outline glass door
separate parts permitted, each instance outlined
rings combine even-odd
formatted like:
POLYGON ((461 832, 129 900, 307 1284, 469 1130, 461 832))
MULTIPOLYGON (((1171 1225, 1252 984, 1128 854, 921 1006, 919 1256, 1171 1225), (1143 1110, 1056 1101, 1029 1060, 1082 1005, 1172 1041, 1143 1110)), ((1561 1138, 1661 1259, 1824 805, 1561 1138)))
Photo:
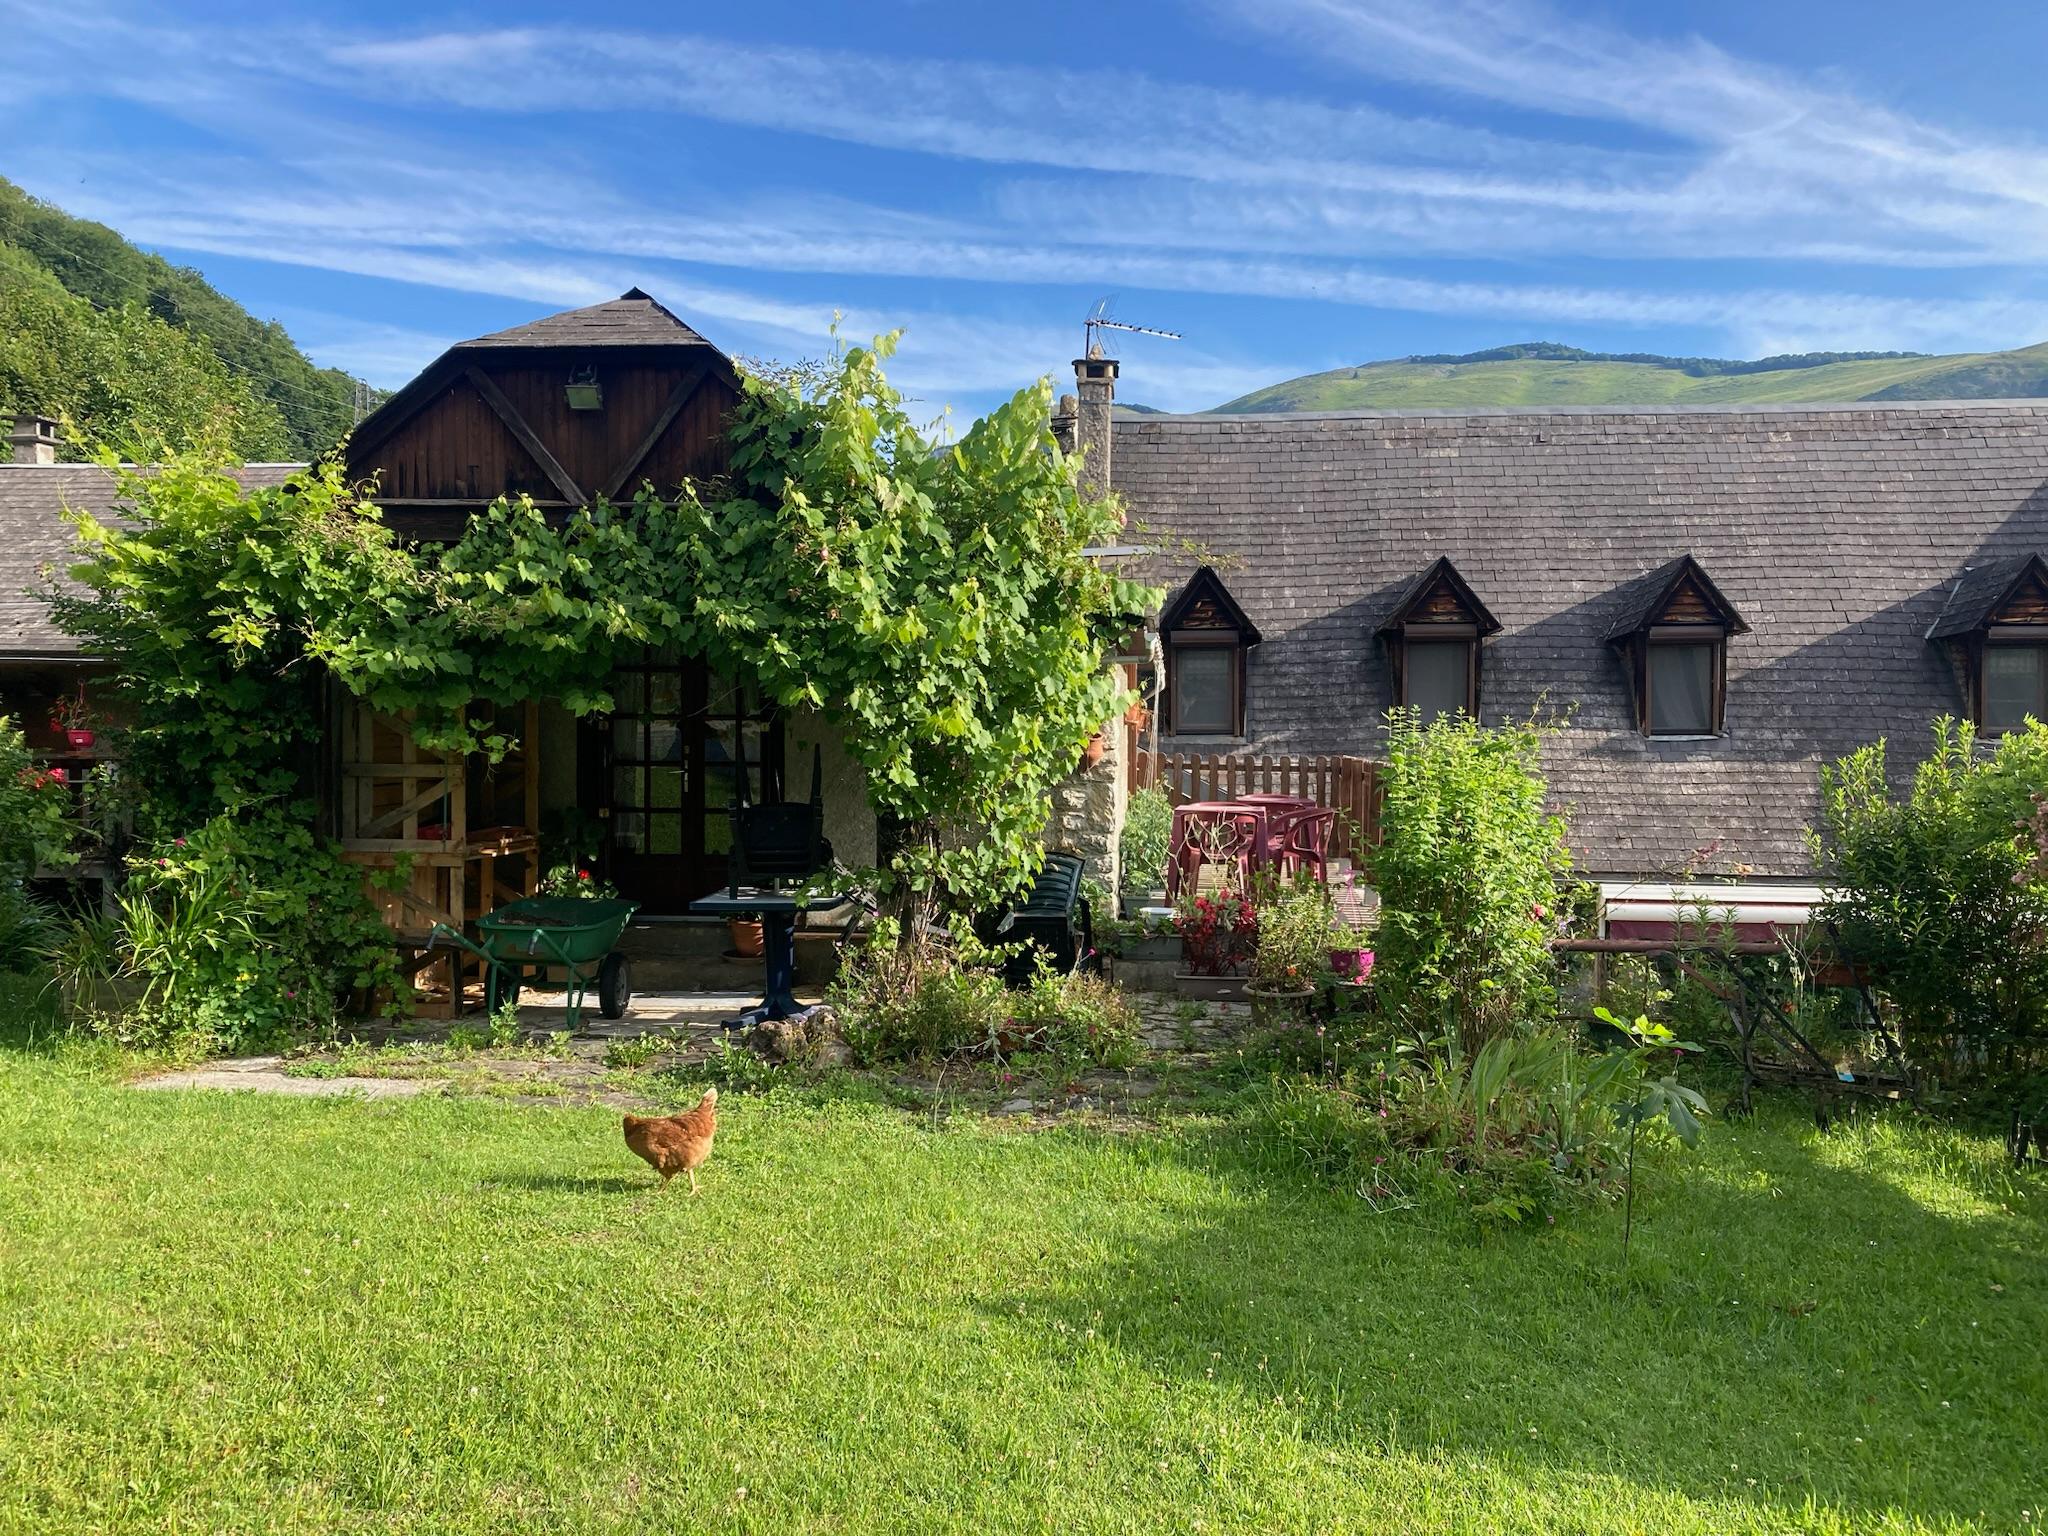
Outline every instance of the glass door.
POLYGON ((617 666, 613 675, 614 713, 599 729, 601 768, 593 763, 608 801, 608 875, 624 895, 641 902, 650 913, 677 913, 724 881, 730 842, 729 806, 738 771, 746 771, 748 799, 755 803, 781 794, 781 731, 773 711, 752 685, 712 677, 700 660, 670 649, 646 649, 617 666))

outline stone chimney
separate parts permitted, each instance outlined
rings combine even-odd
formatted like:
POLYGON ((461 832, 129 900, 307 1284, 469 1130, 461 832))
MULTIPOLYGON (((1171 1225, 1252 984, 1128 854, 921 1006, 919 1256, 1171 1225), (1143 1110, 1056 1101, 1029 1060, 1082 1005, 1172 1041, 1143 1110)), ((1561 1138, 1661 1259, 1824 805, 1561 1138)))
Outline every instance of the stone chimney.
POLYGON ((1119 372, 1118 360, 1102 356, 1099 344, 1090 348, 1090 355, 1074 361, 1078 395, 1075 431, 1076 444, 1086 455, 1080 483, 1086 493, 1099 499, 1112 488, 1112 419, 1115 383, 1119 372))
POLYGON ((59 443, 58 423, 51 418, 34 414, 19 414, 14 416, 11 436, 12 462, 16 464, 50 465, 57 463, 59 443))
POLYGON ((1079 408, 1077 397, 1070 392, 1058 396, 1051 415, 1050 426, 1054 438, 1062 453, 1070 455, 1077 451, 1076 431, 1079 408))

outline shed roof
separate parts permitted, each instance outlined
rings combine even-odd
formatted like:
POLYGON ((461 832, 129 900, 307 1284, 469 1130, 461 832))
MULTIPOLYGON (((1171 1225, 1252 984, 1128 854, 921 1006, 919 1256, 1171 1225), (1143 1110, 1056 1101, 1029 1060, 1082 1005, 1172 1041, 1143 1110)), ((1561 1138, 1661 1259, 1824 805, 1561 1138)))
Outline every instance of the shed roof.
MULTIPOLYGON (((1266 637, 1247 676, 1247 751, 1381 755, 1392 679, 1372 629, 1433 558, 1447 556, 1503 626, 1484 648, 1480 707, 1488 722, 1570 711, 1569 725, 1544 748, 1555 799, 1569 815, 1582 866, 1602 874, 1693 868, 1773 875, 1805 873, 1804 828, 1818 817, 1817 764, 1885 735, 1897 772, 1910 768, 1933 718, 1964 703, 1948 657, 1925 639, 1964 570, 2048 550, 2048 400, 1707 409, 1565 409, 1116 419, 1115 481, 1134 518, 1133 542, 1188 543, 1233 564, 1230 591, 1266 637), (1729 641, 1725 739, 1681 742, 1641 736, 1626 668, 1606 641, 1636 584, 1690 554, 1752 628, 1729 641)), ((1149 571, 1172 585, 1192 560, 1149 571)))
MULTIPOLYGON (((63 515, 66 510, 85 510, 118 520, 121 511, 114 475, 94 464, 29 465, 0 463, 0 660, 83 659, 85 653, 78 640, 57 628, 39 594, 47 571, 61 572, 73 555, 73 532, 63 515)), ((274 486, 303 466, 294 464, 255 464, 236 471, 236 478, 249 487, 274 486)))
POLYGON ((638 287, 631 288, 615 300, 549 315, 458 344, 454 350, 513 347, 526 348, 584 348, 596 346, 680 346, 711 347, 704 337, 638 287))

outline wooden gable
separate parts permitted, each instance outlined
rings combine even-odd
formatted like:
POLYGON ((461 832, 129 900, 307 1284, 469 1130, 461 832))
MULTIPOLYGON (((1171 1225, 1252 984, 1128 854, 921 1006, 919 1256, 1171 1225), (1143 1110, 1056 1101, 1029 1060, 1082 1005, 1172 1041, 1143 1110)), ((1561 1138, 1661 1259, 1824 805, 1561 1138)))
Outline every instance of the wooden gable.
POLYGON ((1657 624, 1721 626, 1726 622, 1724 609, 1693 575, 1688 573, 1679 580, 1665 597, 1660 608, 1653 613, 1651 622, 1657 624))
POLYGON ((2048 625, 2048 577, 2038 559, 2030 563, 2019 580, 1993 611, 1990 622, 2000 625, 2048 625))
POLYGON ((498 497, 525 495, 552 512, 565 512, 601 499, 629 500, 644 481, 665 492, 685 481, 717 477, 729 467, 728 419, 739 398, 738 379, 722 354, 636 289, 617 302, 555 317, 454 347, 360 426, 347 448, 350 479, 375 483, 375 498, 399 531, 425 538, 456 538, 469 515, 498 497), (597 409, 575 409, 568 388, 571 381, 596 387, 597 409))
POLYGON ((1180 592, 1161 612, 1160 629, 1165 633, 1200 631, 1235 635, 1240 643, 1248 646, 1258 644, 1261 637, 1257 628, 1230 594, 1213 568, 1205 566, 1197 570, 1180 592))
POLYGON ((1617 646, 1661 626, 1715 628, 1730 636, 1748 633, 1749 625, 1690 554, 1680 556, 1628 585, 1622 594, 1619 610, 1606 638, 1617 646))
POLYGON ((1469 626, 1481 636, 1496 634, 1502 627, 1446 557, 1438 557, 1411 585, 1376 628, 1380 634, 1392 634, 1411 626, 1469 626))

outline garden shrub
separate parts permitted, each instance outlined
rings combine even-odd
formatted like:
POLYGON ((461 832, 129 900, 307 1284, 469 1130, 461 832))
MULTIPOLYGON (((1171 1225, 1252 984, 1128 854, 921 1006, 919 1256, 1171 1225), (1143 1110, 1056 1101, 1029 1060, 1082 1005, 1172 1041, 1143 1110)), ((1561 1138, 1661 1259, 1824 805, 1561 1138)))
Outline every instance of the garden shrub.
POLYGON ((1275 987, 1310 986, 1329 971, 1329 953, 1336 944, 1334 899, 1327 885, 1306 871, 1291 879, 1271 882, 1260 891, 1251 971, 1256 982, 1275 987))
POLYGON ((835 1013, 842 1037, 858 1062, 930 1058, 993 1045, 1010 1016, 1009 995, 996 968, 997 958, 964 951, 957 953, 926 937, 904 943, 893 919, 879 919, 868 939, 843 951, 840 970, 825 998, 835 1013))
POLYGON ((1175 912, 1175 928, 1183 943, 1185 959, 1191 974, 1209 976, 1239 975, 1253 954, 1257 936, 1258 910, 1250 898, 1240 893, 1225 891, 1213 897, 1184 892, 1175 912))
POLYGON ((2048 728, 2038 723, 2005 734, 1994 753, 1984 756, 1968 723, 1945 718, 1935 723, 1933 749, 1902 799, 1891 789, 1883 741, 1821 768, 1823 820, 1811 841, 1820 882, 1836 893, 1816 914, 1892 1007, 1906 1048, 1919 1067, 1953 1084, 2025 1073, 2048 1042, 2048 888, 2027 829, 2036 794, 2048 793, 2048 728))
POLYGON ((60 953, 59 973, 100 1028, 119 1032, 125 1043, 144 1044, 199 1036, 228 1049, 332 1024, 353 989, 394 988, 398 981, 390 934, 362 894, 363 872, 313 835, 306 807, 267 806, 215 818, 130 860, 115 919, 79 918, 60 953), (94 1001, 113 996, 118 1010, 96 1009, 94 1001))
POLYGON ((1558 921, 1559 883, 1570 867, 1562 820, 1545 810, 1546 784, 1537 767, 1541 733, 1535 725, 1486 728, 1460 715, 1423 724, 1415 710, 1392 711, 1381 846, 1373 854, 1374 877, 1382 902, 1376 941, 1375 985, 1388 1006, 1424 1039, 1454 1031, 1468 1052, 1501 1033, 1548 1016, 1554 1000, 1554 967, 1549 945, 1558 921))
POLYGON ((1064 975, 1042 967, 1029 988, 1012 1000, 1008 1031, 1022 1048, 1044 1051, 1064 1061, 1120 1068, 1133 1066, 1142 1054, 1140 1018, 1126 995, 1103 977, 1081 973, 1064 975))
POLYGON ((1453 1201, 1481 1221, 1512 1223, 1553 1216, 1569 1205, 1615 1194, 1627 1176, 1631 1122, 1690 1140, 1704 1105, 1670 1077, 1651 1074, 1678 1049, 1668 1032, 1639 1018, 1632 1043, 1594 1054, 1555 1029, 1495 1037, 1469 1057, 1452 1050, 1392 1049, 1333 1083, 1276 1078, 1252 1098, 1248 1133, 1259 1156, 1380 1206, 1453 1201))
POLYGON ((78 831, 72 815, 70 795, 62 771, 45 769, 34 762, 22 732, 10 717, 0 713, 0 884, 25 880, 40 868, 57 868, 76 861, 72 845, 78 831))
POLYGON ((1147 787, 1130 795, 1120 836, 1121 883, 1123 890, 1141 892, 1163 887, 1171 840, 1172 806, 1167 794, 1155 787, 1147 787))

